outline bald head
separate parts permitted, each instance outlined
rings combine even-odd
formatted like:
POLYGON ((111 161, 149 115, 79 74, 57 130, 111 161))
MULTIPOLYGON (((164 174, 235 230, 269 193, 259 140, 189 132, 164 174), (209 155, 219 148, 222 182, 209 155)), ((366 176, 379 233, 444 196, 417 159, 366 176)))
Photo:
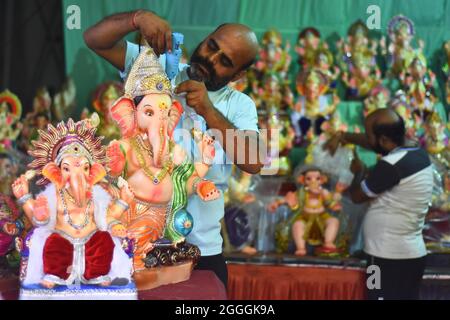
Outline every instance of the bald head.
POLYGON ((365 121, 367 125, 368 124, 375 124, 373 123, 380 124, 391 124, 399 121, 401 118, 393 109, 387 108, 381 108, 383 109, 378 109, 368 115, 365 121))
POLYGON ((259 50, 259 46, 256 34, 247 26, 242 24, 236 23, 226 23, 219 26, 211 35, 224 35, 232 39, 236 42, 239 52, 235 53, 243 57, 244 62, 242 65, 241 70, 244 70, 251 66, 255 61, 259 50))
POLYGON ((369 141, 376 151, 382 153, 381 150, 377 150, 381 144, 384 149, 392 149, 396 147, 404 145, 405 141, 405 135, 406 131, 404 121, 400 115, 393 110, 388 108, 382 108, 384 109, 379 109, 371 113, 365 120, 365 128, 369 141))
POLYGON ((220 26, 200 43, 194 51, 191 56, 189 69, 187 70, 189 78, 195 80, 204 82, 206 87, 210 91, 216 91, 222 88, 231 82, 236 81, 245 76, 246 70, 253 64, 258 53, 258 44, 256 36, 252 30, 246 26, 241 24, 229 23, 220 26))

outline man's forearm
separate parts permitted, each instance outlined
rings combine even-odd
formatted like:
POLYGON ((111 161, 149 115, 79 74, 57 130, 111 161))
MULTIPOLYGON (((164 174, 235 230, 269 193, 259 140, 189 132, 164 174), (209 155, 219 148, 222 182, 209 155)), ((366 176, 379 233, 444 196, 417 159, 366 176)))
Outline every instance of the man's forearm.
POLYGON ((105 18, 85 31, 84 36, 87 45, 94 50, 104 50, 111 49, 129 33, 135 31, 135 26, 133 26, 133 17, 136 11, 131 11, 133 12, 120 13, 109 16, 105 18))
POLYGON ((355 173, 351 184, 348 190, 352 202, 357 203, 361 203, 369 200, 369 199, 366 194, 362 191, 361 185, 362 181, 366 178, 368 172, 366 167, 364 167, 359 171, 355 173))
POLYGON ((369 150, 373 150, 365 134, 361 133, 353 133, 343 132, 342 135, 342 139, 344 143, 348 143, 357 145, 369 150))
POLYGON ((367 170, 364 166, 363 170, 360 171, 354 174, 351 184, 349 188, 350 193, 351 193, 357 188, 361 185, 361 183, 365 178, 367 174, 367 170))
POLYGON ((263 148, 261 139, 256 136, 249 136, 243 131, 238 129, 216 109, 212 108, 213 109, 204 116, 206 122, 209 128, 215 129, 220 131, 222 137, 222 141, 219 141, 226 153, 241 170, 253 174, 259 173, 263 165, 263 160, 260 156, 260 151, 263 148), (232 139, 230 142, 228 135, 232 135, 232 139), (256 156, 256 161, 249 161, 256 156), (246 138, 252 140, 246 143, 246 138), (242 155, 242 145, 245 149, 242 155), (243 146, 242 144, 242 140, 244 140, 243 146), (256 147, 254 151, 253 145, 256 147))

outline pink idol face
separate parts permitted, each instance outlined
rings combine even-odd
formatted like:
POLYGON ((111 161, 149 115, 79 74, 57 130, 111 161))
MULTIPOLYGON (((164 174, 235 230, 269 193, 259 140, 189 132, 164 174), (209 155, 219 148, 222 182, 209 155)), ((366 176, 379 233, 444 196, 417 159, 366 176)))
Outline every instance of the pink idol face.
POLYGON ((137 107, 137 122, 138 126, 141 131, 146 132, 153 126, 160 127, 162 121, 168 121, 169 112, 172 104, 172 101, 169 95, 165 94, 149 94, 144 97, 137 107))
POLYGON ((305 184, 308 188, 310 192, 311 191, 315 193, 319 193, 321 189, 322 183, 323 185, 323 180, 321 172, 317 171, 310 171, 305 174, 305 184))
POLYGON ((69 182, 70 178, 73 174, 82 175, 88 180, 90 172, 90 165, 87 159, 83 157, 66 156, 61 163, 61 171, 62 177, 64 182, 69 182))

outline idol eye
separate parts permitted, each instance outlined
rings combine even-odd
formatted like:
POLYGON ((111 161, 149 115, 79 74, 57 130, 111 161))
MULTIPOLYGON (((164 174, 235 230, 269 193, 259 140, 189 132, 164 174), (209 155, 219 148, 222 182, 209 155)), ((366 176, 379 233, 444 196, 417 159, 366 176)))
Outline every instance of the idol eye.
POLYGON ((149 116, 150 117, 154 115, 154 114, 153 110, 149 110, 151 109, 145 111, 145 115, 149 116))
POLYGON ((85 167, 84 169, 86 173, 87 172, 89 171, 89 167, 85 167))
POLYGON ((66 167, 65 167, 62 169, 66 172, 69 172, 69 169, 66 167))

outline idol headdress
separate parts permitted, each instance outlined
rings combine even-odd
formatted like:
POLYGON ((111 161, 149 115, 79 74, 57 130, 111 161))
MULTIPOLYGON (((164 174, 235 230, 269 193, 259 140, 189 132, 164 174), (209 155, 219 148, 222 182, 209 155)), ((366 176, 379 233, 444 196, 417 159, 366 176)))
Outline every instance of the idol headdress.
POLYGON ((148 47, 145 47, 135 61, 125 82, 125 92, 124 97, 130 98, 134 98, 138 96, 142 96, 154 93, 172 95, 172 88, 171 83, 164 71, 157 57, 152 48, 148 47))
POLYGON ((106 152, 102 144, 103 137, 95 135, 96 128, 88 125, 87 121, 80 121, 75 123, 72 119, 68 119, 67 123, 61 122, 55 127, 49 123, 47 131, 39 130, 39 139, 32 142, 32 149, 27 152, 35 159, 29 165, 30 169, 34 170, 37 175, 41 176, 37 183, 39 185, 47 185, 50 181, 42 175, 42 171, 45 165, 51 162, 55 162, 58 166, 65 156, 75 156, 87 158, 90 164, 96 163, 103 164, 106 162, 106 152))
MULTIPOLYGON (((136 134, 136 106, 134 102, 134 98, 151 94, 166 94, 173 98, 173 92, 171 83, 164 71, 157 57, 152 48, 145 46, 135 61, 129 73, 125 83, 124 91, 124 95, 117 100, 111 108, 111 116, 116 122, 120 128, 123 137, 128 138, 136 134)), ((183 113, 180 104, 178 112, 183 113)))
POLYGON ((415 30, 413 21, 407 17, 402 15, 397 15, 392 18, 391 19, 388 24, 388 34, 391 40, 394 40, 397 32, 405 31, 411 37, 413 37, 415 33, 415 30))
POLYGON ((11 116, 14 122, 19 120, 21 118, 22 112, 22 106, 20 101, 18 97, 10 91, 6 90, 1 93, 0 94, 0 112, 4 112, 11 116))

